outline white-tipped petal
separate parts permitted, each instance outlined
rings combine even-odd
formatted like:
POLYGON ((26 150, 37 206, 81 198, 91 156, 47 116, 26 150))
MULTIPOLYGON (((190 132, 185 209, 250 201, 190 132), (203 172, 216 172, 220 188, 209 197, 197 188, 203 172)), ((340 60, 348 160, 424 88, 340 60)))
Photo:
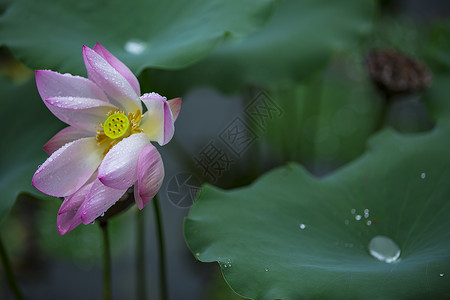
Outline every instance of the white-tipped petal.
POLYGON ((63 235, 69 232, 82 223, 81 218, 81 212, 80 207, 84 202, 94 182, 93 180, 90 180, 76 192, 70 196, 66 197, 60 208, 58 212, 57 221, 57 227, 59 235, 63 235))
POLYGON ((143 119, 141 122, 140 128, 143 129, 151 141, 156 141, 161 145, 165 145, 170 141, 173 136, 174 132, 174 119, 169 105, 165 98, 156 93, 149 93, 142 96, 141 95, 141 99, 147 107, 147 111, 144 115, 143 119))
POLYGON ((122 140, 109 151, 104 158, 98 170, 98 179, 104 184, 109 187, 119 189, 126 189, 132 186, 137 180, 137 168, 139 156, 142 148, 149 143, 148 137, 143 133, 136 133, 122 140))
POLYGON ((155 147, 151 144, 147 144, 141 151, 139 156, 138 165, 138 182, 137 195, 135 187, 135 197, 136 203, 139 209, 143 209, 144 206, 151 201, 153 197, 157 194, 162 184, 164 176, 164 169, 163 162, 159 153, 155 147))
POLYGON ((82 223, 87 224, 92 223, 95 219, 103 214, 123 196, 128 189, 123 189, 123 190, 111 188, 106 186, 97 179, 96 179, 89 192, 86 197, 86 199, 82 205, 80 209, 82 223))
POLYGON ((52 154, 38 169, 33 176, 32 183, 35 188, 46 194, 57 197, 63 197, 68 196, 76 192, 92 175, 101 163, 103 149, 98 146, 94 137, 89 137, 76 140, 63 146, 52 154))
POLYGON ((49 155, 50 155, 60 148, 66 144, 79 139, 82 138, 93 136, 91 132, 74 127, 70 126, 65 128, 60 131, 49 140, 43 147, 44 151, 49 155))
POLYGON ((94 46, 93 50, 103 57, 107 62, 127 80, 130 84, 137 95, 140 95, 140 86, 138 81, 136 77, 126 65, 124 64, 101 45, 98 43, 94 46))
POLYGON ((69 74, 62 74, 48 70, 37 70, 35 72, 36 84, 40 95, 43 100, 52 97, 72 97, 91 98, 107 102, 109 102, 108 98, 98 86, 92 81, 86 78, 69 74))
POLYGON ((181 108, 182 99, 180 98, 176 98, 167 101, 170 107, 170 109, 172 113, 174 121, 177 119, 181 108))
POLYGON ((108 95, 111 102, 121 109, 127 112, 135 112, 143 109, 139 100, 139 96, 128 81, 104 58, 100 54, 85 46, 83 46, 83 56, 89 79, 93 81, 108 95))
POLYGON ((114 105, 98 100, 90 98, 64 97, 50 97, 44 101, 53 114, 62 121, 74 127, 94 133, 98 130, 101 129, 99 124, 105 121, 108 113, 118 109, 114 105))

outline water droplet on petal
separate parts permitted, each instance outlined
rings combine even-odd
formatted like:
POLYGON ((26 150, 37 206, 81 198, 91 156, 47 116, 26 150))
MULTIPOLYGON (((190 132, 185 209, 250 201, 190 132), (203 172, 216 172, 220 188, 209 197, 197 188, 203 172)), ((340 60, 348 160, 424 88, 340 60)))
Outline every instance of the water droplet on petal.
POLYGON ((381 236, 375 236, 370 242, 368 248, 371 255, 381 261, 388 263, 392 263, 398 260, 401 252, 398 246, 393 240, 388 237, 379 235, 381 236))

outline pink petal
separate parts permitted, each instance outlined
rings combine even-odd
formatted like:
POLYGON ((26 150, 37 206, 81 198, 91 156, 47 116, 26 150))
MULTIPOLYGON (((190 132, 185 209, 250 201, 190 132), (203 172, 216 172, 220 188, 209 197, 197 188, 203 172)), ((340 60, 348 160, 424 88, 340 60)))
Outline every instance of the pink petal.
POLYGON ((139 128, 143 129, 151 141, 157 141, 160 145, 164 145, 168 143, 173 136, 174 132, 174 119, 169 105, 165 98, 156 93, 151 93, 147 94, 144 94, 141 98, 148 110, 144 115, 144 117, 139 128))
POLYGON ((98 170, 98 179, 104 184, 109 187, 117 189, 126 189, 133 185, 137 180, 137 166, 140 153, 143 147, 149 143, 147 136, 143 133, 136 133, 122 140, 109 151, 104 158, 98 170))
POLYGON ((70 74, 62 74, 48 70, 37 70, 35 73, 37 87, 40 95, 43 100, 52 97, 76 97, 91 98, 109 102, 108 98, 96 84, 89 79, 78 76, 74 76, 70 74))
POLYGON ((35 188, 46 194, 57 197, 63 197, 68 196, 76 192, 92 175, 101 163, 103 148, 99 147, 94 137, 89 137, 76 140, 63 146, 53 153, 38 169, 33 176, 32 183, 35 188))
POLYGON ((61 206, 58 212, 58 215, 60 215, 70 211, 77 210, 81 206, 94 183, 97 179, 94 173, 88 181, 79 189, 73 194, 66 197, 61 206))
POLYGON ((113 55, 106 49, 101 45, 98 43, 94 46, 93 50, 100 55, 129 82, 131 86, 137 95, 140 95, 140 86, 138 81, 135 75, 131 72, 129 68, 113 55))
POLYGON ((180 111, 182 99, 180 98, 176 98, 167 101, 170 107, 170 109, 172 113, 174 121, 177 119, 180 111))
POLYGON ((58 214, 57 219, 57 228, 59 235, 63 235, 71 231, 81 224, 82 223, 81 218, 81 211, 79 207, 77 209, 66 212, 67 213, 58 214))
POLYGON ((104 58, 99 54, 93 50, 83 45, 83 56, 89 78, 97 84, 110 98, 111 102, 126 112, 135 112, 138 110, 142 110, 141 104, 139 100, 139 95, 134 90, 130 83, 104 58))
POLYGON ((103 214, 123 196, 127 189, 116 189, 108 187, 104 185, 96 178, 92 187, 86 197, 85 201, 82 205, 80 209, 81 213, 81 219, 84 224, 92 223, 95 219, 103 214))
POLYGON ((135 188, 135 198, 138 208, 142 210, 146 204, 152 200, 159 190, 162 184, 164 176, 164 168, 162 160, 160 155, 155 147, 151 144, 147 144, 141 151, 139 156, 138 165, 138 187, 137 189, 138 193, 136 193, 136 185, 135 188))
POLYGON ((92 133, 75 127, 70 126, 65 128, 60 131, 47 142, 43 147, 44 151, 49 155, 50 155, 57 150, 66 144, 81 138, 92 136, 92 133))
POLYGON ((117 110, 117 107, 103 101, 90 98, 66 97, 51 97, 44 100, 52 113, 62 121, 74 127, 94 133, 101 128, 99 124, 104 122, 107 118, 107 114, 111 111, 117 110))
POLYGON ((81 212, 80 208, 84 201, 92 186, 95 181, 92 181, 87 183, 71 196, 66 197, 60 208, 57 218, 57 227, 59 235, 63 235, 72 230, 76 227, 82 223, 81 218, 81 212))

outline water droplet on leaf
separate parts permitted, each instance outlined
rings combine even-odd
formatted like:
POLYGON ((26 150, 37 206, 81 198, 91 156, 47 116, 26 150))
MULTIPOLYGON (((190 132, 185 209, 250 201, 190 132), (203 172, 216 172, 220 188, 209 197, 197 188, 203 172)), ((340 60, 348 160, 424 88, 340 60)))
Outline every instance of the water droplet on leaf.
POLYGON ((370 242, 368 248, 371 255, 381 261, 388 263, 392 263, 398 260, 401 252, 398 246, 393 240, 388 237, 379 235, 381 236, 375 236, 370 242))
POLYGON ((136 55, 138 55, 145 51, 146 47, 147 49, 147 45, 144 41, 136 39, 131 39, 126 42, 124 47, 127 52, 136 55))

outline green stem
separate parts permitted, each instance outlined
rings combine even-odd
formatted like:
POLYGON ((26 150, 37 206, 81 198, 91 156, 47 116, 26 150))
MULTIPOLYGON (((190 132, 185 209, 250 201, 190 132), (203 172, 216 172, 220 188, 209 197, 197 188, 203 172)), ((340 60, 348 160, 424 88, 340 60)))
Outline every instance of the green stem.
POLYGON ((165 263, 166 262, 165 255, 165 248, 162 222, 158 199, 158 194, 153 199, 154 210, 155 214, 155 218, 159 243, 159 260, 160 264, 159 266, 160 276, 161 298, 163 300, 168 300, 167 293, 166 268, 165 263))
POLYGON ((8 256, 5 248, 4 247, 2 240, 0 236, 0 254, 2 262, 4 266, 5 274, 6 272, 6 277, 16 299, 24 299, 22 294, 20 291, 14 276, 12 268, 10 264, 8 256))
POLYGON ((102 221, 99 223, 102 231, 103 241, 104 246, 103 249, 103 287, 104 299, 106 300, 110 300, 111 298, 111 280, 110 271, 111 267, 110 248, 110 244, 107 223, 106 221, 102 221))
POLYGON ((142 300, 147 299, 146 288, 146 283, 147 285, 145 266, 146 266, 145 255, 145 224, 144 211, 137 210, 136 223, 137 221, 136 236, 136 262, 135 260, 136 266, 136 281, 137 299, 142 300))

